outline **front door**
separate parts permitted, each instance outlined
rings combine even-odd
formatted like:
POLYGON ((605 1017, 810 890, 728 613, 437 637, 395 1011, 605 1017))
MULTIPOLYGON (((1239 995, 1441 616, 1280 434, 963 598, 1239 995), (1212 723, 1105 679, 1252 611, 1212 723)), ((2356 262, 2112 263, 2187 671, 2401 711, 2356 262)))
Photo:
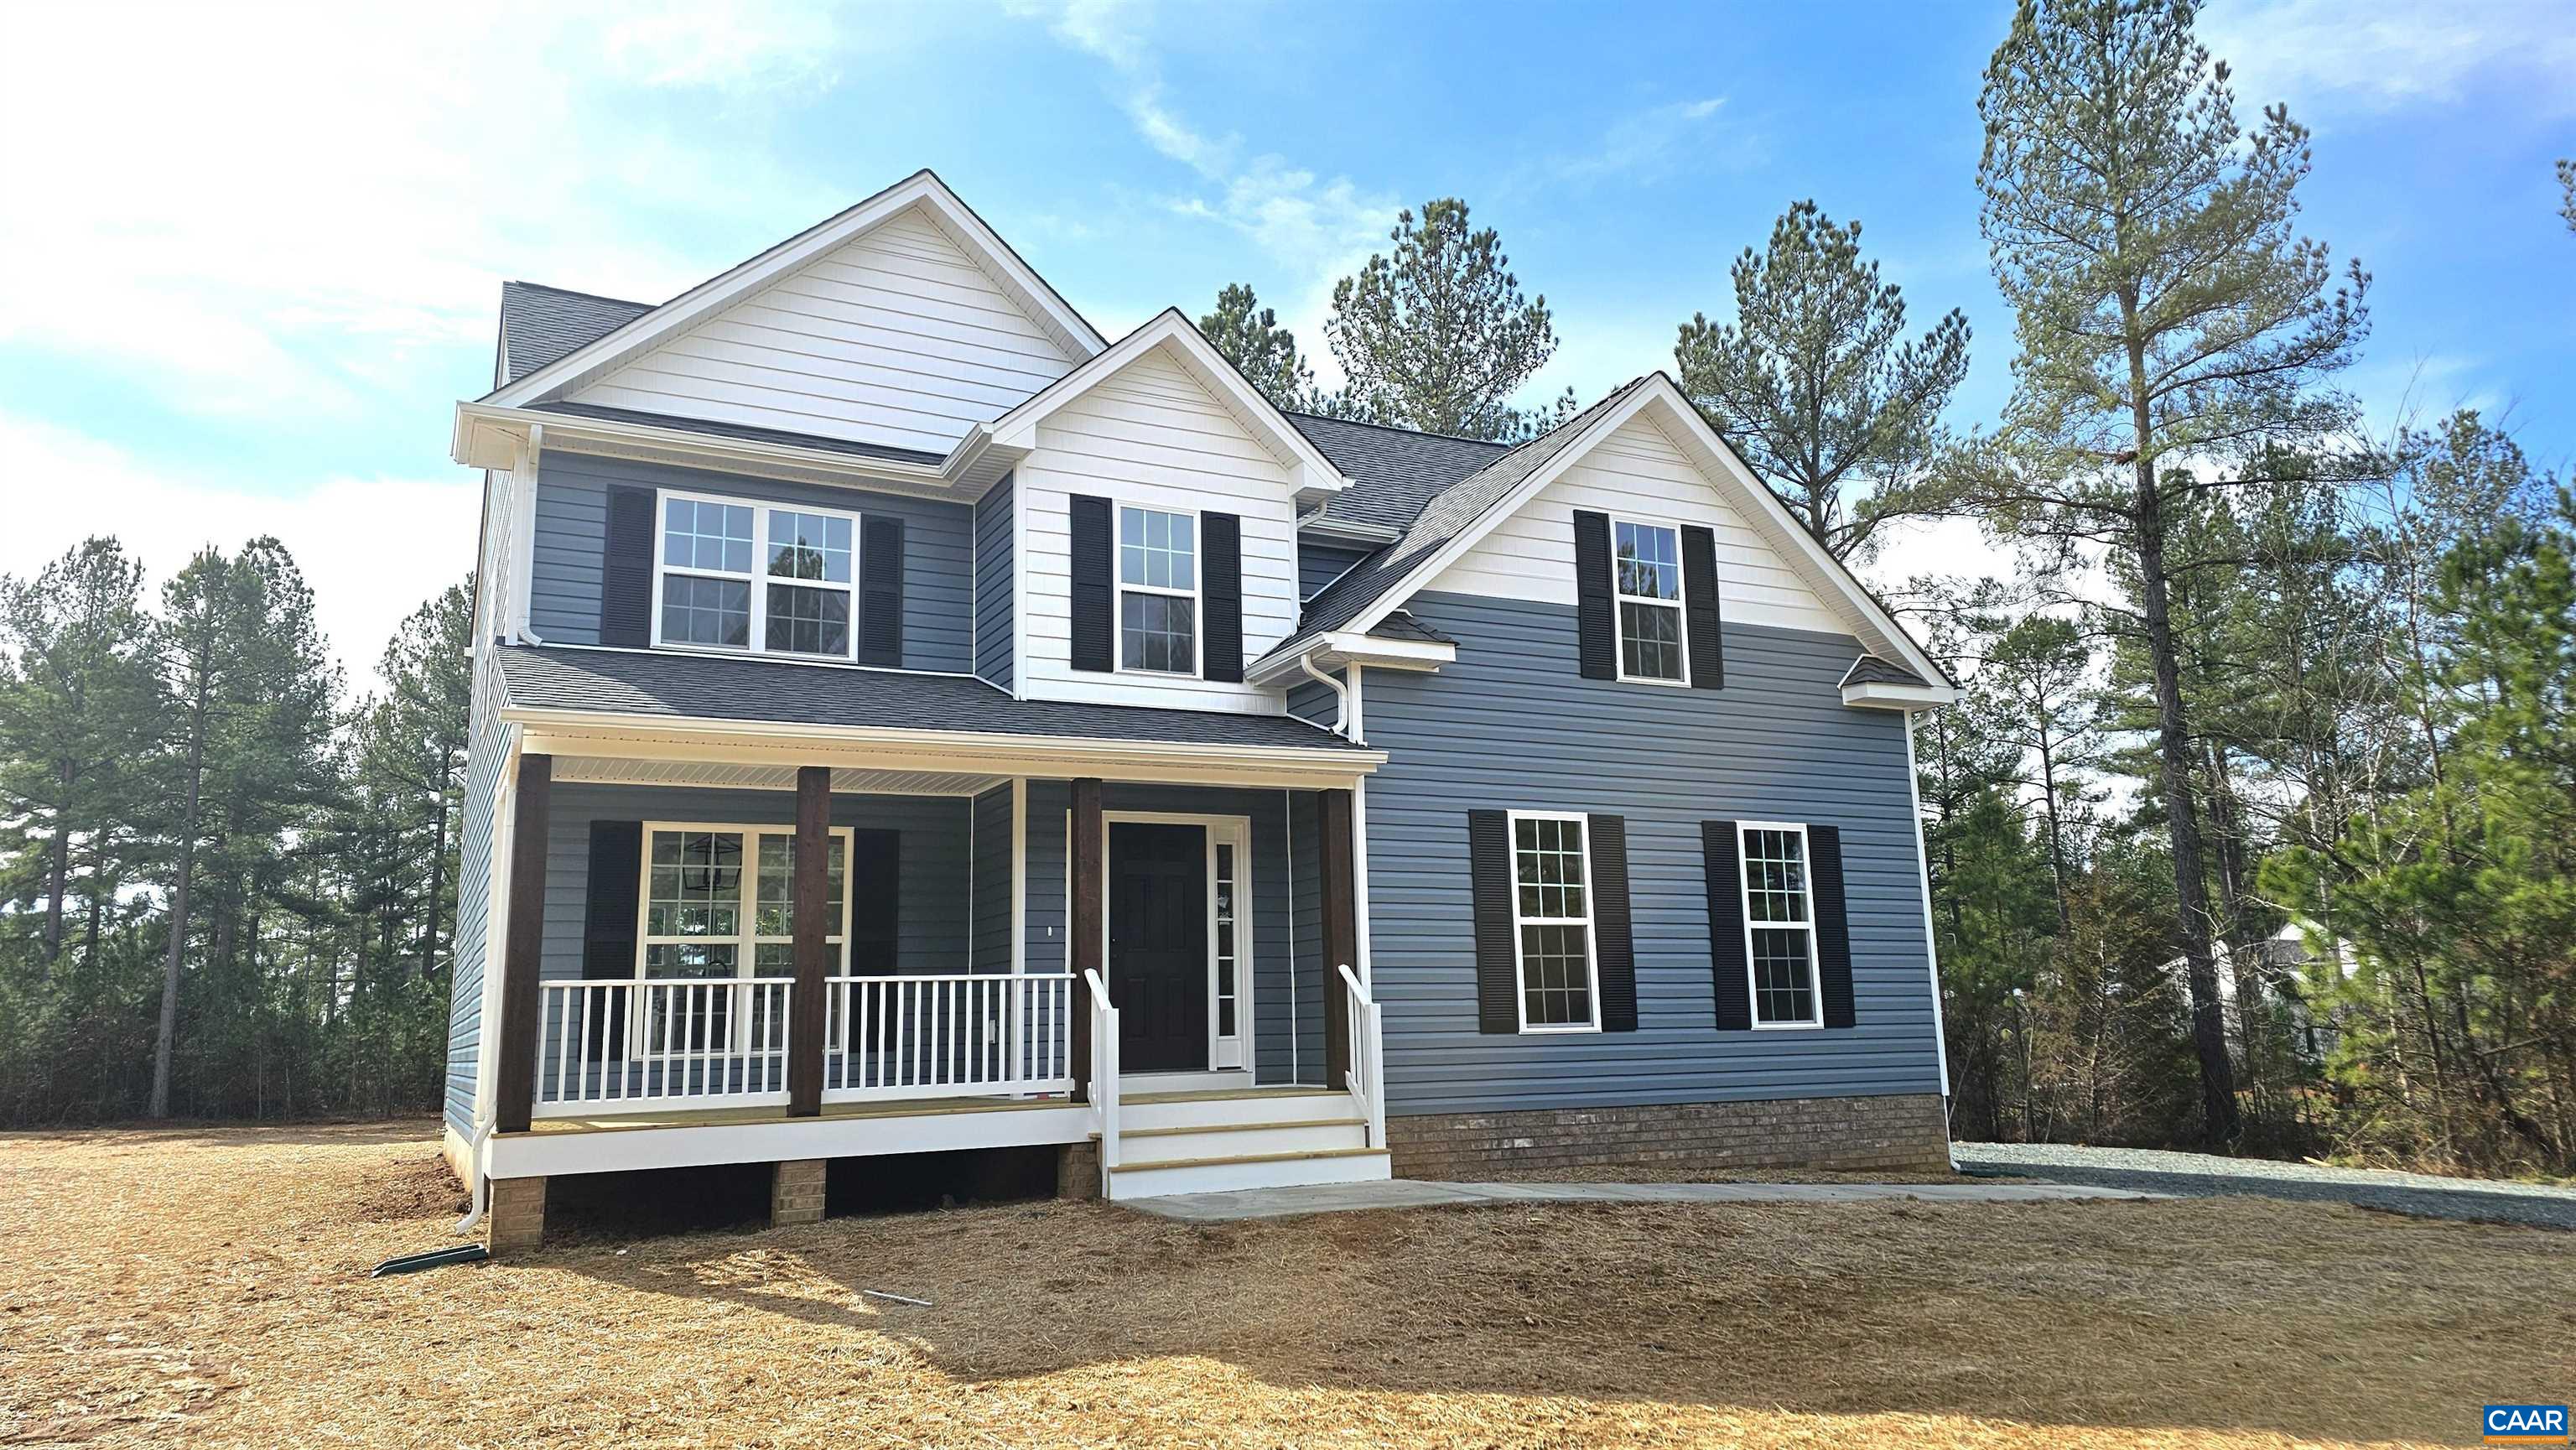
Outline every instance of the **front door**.
POLYGON ((1208 937, 1206 923, 1206 828, 1196 825, 1113 822, 1109 825, 1108 983, 1112 1001, 1120 1010, 1120 1057, 1123 1072, 1198 1071, 1208 1069, 1208 937))

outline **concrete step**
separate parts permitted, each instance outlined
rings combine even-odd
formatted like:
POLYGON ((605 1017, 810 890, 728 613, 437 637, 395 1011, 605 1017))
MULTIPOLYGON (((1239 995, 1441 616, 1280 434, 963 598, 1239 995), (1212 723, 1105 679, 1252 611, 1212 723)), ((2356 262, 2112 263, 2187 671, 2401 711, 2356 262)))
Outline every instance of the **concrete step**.
POLYGON ((1189 1127, 1222 1127, 1239 1125, 1361 1121, 1358 1106, 1347 1092, 1318 1089, 1265 1089, 1242 1092, 1159 1095, 1121 1095, 1120 1131, 1189 1127))
POLYGON ((1120 1201, 1174 1194, 1217 1192, 1302 1185, 1377 1181, 1391 1178, 1388 1152, 1383 1149, 1348 1148, 1305 1153, 1263 1154, 1122 1165, 1109 1172, 1109 1198, 1120 1201))
POLYGON ((1135 1129, 1121 1126, 1121 1156, 1132 1165, 1183 1160, 1306 1153, 1366 1147, 1367 1125, 1356 1120, 1296 1121, 1135 1129))

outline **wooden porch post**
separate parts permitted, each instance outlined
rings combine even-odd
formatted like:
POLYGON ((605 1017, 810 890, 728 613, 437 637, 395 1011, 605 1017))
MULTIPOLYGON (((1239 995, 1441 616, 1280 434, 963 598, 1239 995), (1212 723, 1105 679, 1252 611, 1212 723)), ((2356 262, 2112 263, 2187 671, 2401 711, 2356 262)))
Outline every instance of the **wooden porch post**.
POLYGON ((1081 778, 1071 781, 1069 839, 1067 843, 1069 970, 1072 977, 1069 1040, 1073 1101, 1087 1101, 1091 1066, 1091 1001, 1083 974, 1104 968, 1103 904, 1104 830, 1102 815, 1102 782, 1095 778, 1081 778))
POLYGON ((495 1131, 523 1132, 531 1128, 542 1012, 541 974, 551 785, 551 755, 538 753, 521 754, 516 773, 500 1000, 499 1040, 494 1085, 495 1131))
POLYGON ((1346 1082, 1351 1052, 1348 992, 1338 969, 1346 963, 1357 970, 1358 955, 1353 823, 1353 794, 1348 788, 1319 791, 1319 828, 1318 839, 1325 980, 1323 984, 1326 1088, 1338 1088, 1346 1082))
POLYGON ((800 766, 796 779, 796 825, 792 886, 792 950, 794 978, 790 1001, 787 1076, 790 1116, 819 1116, 823 1084, 828 948, 828 863, 831 769, 825 766, 800 766))

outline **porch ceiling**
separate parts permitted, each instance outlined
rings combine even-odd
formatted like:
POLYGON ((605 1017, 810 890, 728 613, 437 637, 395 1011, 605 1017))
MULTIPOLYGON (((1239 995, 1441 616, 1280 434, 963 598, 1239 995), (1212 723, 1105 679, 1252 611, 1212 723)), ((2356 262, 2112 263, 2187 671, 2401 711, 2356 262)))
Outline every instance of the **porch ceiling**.
MULTIPOLYGON (((732 761, 648 759, 572 755, 556 757, 553 777, 556 782, 631 785, 658 785, 791 791, 797 786, 795 765, 732 761)), ((854 766, 833 768, 831 789, 836 793, 885 794, 919 796, 974 795, 1008 782, 1009 775, 968 772, 878 769, 854 766)))

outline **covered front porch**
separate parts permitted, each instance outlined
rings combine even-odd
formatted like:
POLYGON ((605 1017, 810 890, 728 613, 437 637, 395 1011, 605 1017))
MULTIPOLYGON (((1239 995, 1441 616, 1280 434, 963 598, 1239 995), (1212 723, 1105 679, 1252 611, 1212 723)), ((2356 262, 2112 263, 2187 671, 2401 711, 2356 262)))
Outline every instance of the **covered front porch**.
POLYGON ((1097 1149, 1101 1191, 1207 1176, 1143 1170, 1348 1151, 1383 1155, 1382 1106, 1373 1093, 1377 1035, 1359 947, 1359 786, 1373 757, 1356 749, 1132 751, 1103 740, 868 744, 565 717, 521 721, 503 805, 496 900, 505 903, 491 1013, 492 1130, 481 1159, 487 1177, 1050 1144, 1097 1149), (1160 1105, 1208 1101, 1245 1105, 1214 1110, 1160 1105))

